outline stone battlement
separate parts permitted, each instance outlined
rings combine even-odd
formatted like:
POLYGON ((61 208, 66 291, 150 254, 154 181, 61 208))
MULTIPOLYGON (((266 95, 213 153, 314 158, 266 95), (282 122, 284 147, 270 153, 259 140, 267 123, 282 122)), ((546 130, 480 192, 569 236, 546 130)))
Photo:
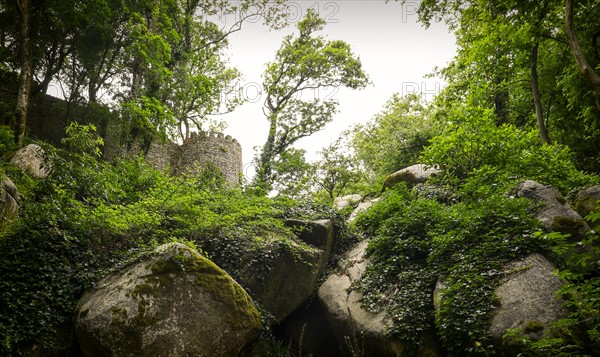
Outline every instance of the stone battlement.
MULTIPOLYGON (((201 131, 191 133, 189 138, 180 145, 171 141, 163 142, 155 141, 151 143, 145 156, 146 162, 161 170, 169 169, 172 174, 177 175, 188 173, 198 173, 205 169, 216 168, 221 172, 226 180, 234 184, 239 184, 242 173, 242 147, 236 139, 222 133, 201 131)), ((135 156, 141 152, 141 142, 136 142, 127 150, 120 148, 115 154, 113 149, 109 155, 105 155, 108 160, 118 155, 135 156)))
POLYGON ((198 139, 199 138, 208 138, 219 139, 225 142, 230 142, 239 145, 238 141, 234 138, 221 132, 215 132, 200 131, 196 132, 191 132, 189 138, 185 141, 193 141, 198 139))
POLYGON ((227 180, 234 183, 239 183, 242 172, 242 149, 237 140, 228 135, 218 132, 207 132, 202 131, 191 133, 190 137, 180 146, 180 153, 178 161, 174 167, 176 174, 190 171, 195 172, 206 167, 207 165, 211 165, 219 169, 227 180))
MULTIPOLYGON (((210 166, 219 169, 227 180, 235 184, 239 184, 242 172, 242 148, 236 139, 219 132, 198 131, 190 133, 190 137, 181 145, 170 141, 162 142, 155 140, 151 144, 146 155, 146 161, 159 169, 170 169, 171 173, 176 174, 187 172, 197 172, 210 166)), ((46 95, 37 97, 31 104, 28 119, 30 134, 33 137, 47 141, 55 145, 60 146, 65 134, 65 128, 64 113, 59 109, 66 104, 63 100, 46 95)), ((82 108, 76 106, 72 109, 80 116, 89 119, 79 123, 84 124, 94 123, 98 128, 98 133, 104 138, 103 159, 110 160, 120 157, 133 157, 138 155, 142 152, 143 144, 139 138, 129 143, 123 143, 122 129, 117 115, 102 113, 98 117, 88 118, 87 112, 82 108)), ((0 90, 0 96, 9 95, 0 90)))

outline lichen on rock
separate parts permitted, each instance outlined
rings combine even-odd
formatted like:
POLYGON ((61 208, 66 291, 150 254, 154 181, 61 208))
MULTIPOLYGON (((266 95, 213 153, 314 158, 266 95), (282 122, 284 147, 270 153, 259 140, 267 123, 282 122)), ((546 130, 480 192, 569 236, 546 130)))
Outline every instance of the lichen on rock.
POLYGON ((258 336, 261 325, 260 315, 249 295, 228 275, 216 265, 186 245, 173 243, 158 247, 150 257, 104 279, 93 289, 85 293, 78 306, 76 332, 82 349, 87 356, 166 356, 177 355, 222 356, 236 355, 242 348, 258 336))

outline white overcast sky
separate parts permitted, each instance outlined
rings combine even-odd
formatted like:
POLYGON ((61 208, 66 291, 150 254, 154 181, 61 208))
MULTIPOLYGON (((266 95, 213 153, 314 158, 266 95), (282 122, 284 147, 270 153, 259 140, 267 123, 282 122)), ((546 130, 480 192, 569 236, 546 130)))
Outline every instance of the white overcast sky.
MULTIPOLYGON (((341 132, 355 123, 367 121, 379 112, 394 92, 403 93, 421 91, 429 101, 443 84, 438 78, 424 78, 437 66, 445 66, 455 54, 455 40, 443 23, 433 23, 430 28, 424 29, 417 21, 416 9, 419 1, 408 1, 403 5, 393 1, 386 4, 384 0, 342 1, 292 1, 287 4, 292 21, 301 19, 309 7, 315 9, 328 22, 323 31, 317 33, 331 39, 340 39, 349 43, 354 53, 360 57, 364 69, 373 83, 365 89, 354 91, 345 89, 320 91, 319 95, 333 98, 339 101, 338 112, 331 123, 322 131, 298 142, 297 147, 306 149, 308 160, 317 160, 317 152, 335 140, 341 132)), ((245 76, 239 86, 245 90, 250 101, 229 114, 222 116, 228 126, 225 132, 238 140, 242 146, 245 171, 246 175, 253 175, 249 167, 254 154, 253 148, 264 143, 268 129, 262 109, 264 98, 260 92, 261 77, 266 63, 272 61, 283 37, 295 31, 295 24, 278 31, 269 30, 259 23, 245 23, 241 31, 231 34, 229 52, 230 64, 238 68, 245 76)))

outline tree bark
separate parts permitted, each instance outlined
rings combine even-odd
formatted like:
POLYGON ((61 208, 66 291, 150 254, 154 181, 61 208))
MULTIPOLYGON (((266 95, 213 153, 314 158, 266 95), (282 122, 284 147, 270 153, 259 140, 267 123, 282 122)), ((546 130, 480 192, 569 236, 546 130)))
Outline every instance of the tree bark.
POLYGON ((540 43, 536 42, 532 50, 531 57, 531 84, 534 104, 535 108, 537 123, 539 130, 540 136, 543 142, 547 144, 549 143, 549 139, 547 130, 544 119, 542 104, 539 89, 537 66, 538 58, 538 54, 539 44, 540 43))
POLYGON ((269 134, 261 153, 258 170, 256 174, 257 176, 257 184, 268 191, 271 187, 272 181, 272 169, 275 153, 275 144, 277 128, 277 115, 272 113, 269 117, 270 123, 269 134))
POLYGON ((574 15, 573 11, 574 9, 573 0, 565 0, 565 29, 567 36, 567 41, 573 53, 575 61, 581 74, 586 78, 591 85, 595 95, 597 109, 600 111, 600 78, 591 65, 588 62, 582 49, 576 34, 574 27, 574 15))
POLYGON ((30 36, 31 32, 31 5, 30 0, 16 0, 20 15, 19 31, 20 53, 20 63, 19 86, 17 96, 17 101, 11 121, 11 125, 15 135, 15 141, 20 146, 22 145, 25 137, 26 121, 29 104, 32 78, 32 49, 30 36))

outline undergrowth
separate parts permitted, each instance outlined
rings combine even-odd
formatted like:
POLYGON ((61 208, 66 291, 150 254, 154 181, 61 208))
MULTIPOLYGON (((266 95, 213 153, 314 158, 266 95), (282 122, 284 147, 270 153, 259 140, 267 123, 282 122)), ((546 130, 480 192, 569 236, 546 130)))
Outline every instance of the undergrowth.
MULTIPOLYGON (((439 200, 401 185, 388 192, 369 210, 356 220, 356 224, 371 240, 367 251, 370 263, 364 276, 356 285, 364 294, 363 304, 367 309, 385 311, 393 323, 387 334, 406 343, 406 355, 415 355, 423 345, 426 332, 437 333, 445 353, 453 356, 502 354, 502 343, 491 337, 488 332, 492 315, 499 302, 494 293, 505 264, 518 260, 534 252, 539 252, 552 259, 558 268, 558 274, 567 282, 559 293, 571 314, 546 330, 541 340, 533 341, 519 331, 511 331, 508 337, 524 354, 542 356, 597 354, 600 347, 600 306, 597 262, 600 255, 597 233, 591 230, 586 241, 573 243, 560 233, 540 234, 539 222, 533 218, 536 208, 527 199, 514 197, 512 191, 519 182, 530 179, 553 185, 566 194, 585 186, 597 184, 599 177, 576 170, 567 147, 542 144, 534 131, 522 130, 510 125, 496 126, 491 114, 468 108, 471 112, 457 111, 459 124, 449 126, 444 134, 435 138, 422 154, 420 159, 427 164, 439 164, 444 173, 428 182, 449 193, 450 200, 439 200)), ((588 220, 600 218, 593 214, 588 220)))
MULTIPOLYGON (((122 267, 153 248, 166 242, 179 241, 194 245, 234 277, 245 267, 244 257, 253 252, 258 275, 281 249, 290 249, 295 235, 284 223, 287 218, 311 219, 332 217, 340 227, 338 234, 343 243, 349 237, 340 218, 329 209, 309 204, 300 205, 290 201, 276 200, 246 192, 241 187, 233 187, 213 172, 192 176, 173 177, 147 166, 142 159, 125 160, 109 163, 97 160, 100 141, 96 140, 94 129, 78 127, 71 128, 70 150, 61 150, 42 143, 53 169, 50 179, 32 180, 26 174, 7 164, 2 164, 24 194, 18 219, 0 238, 0 355, 20 355, 34 346, 45 355, 75 353, 72 327, 73 312, 81 294, 110 272, 122 267)), ((302 244, 294 244, 295 249, 301 249, 302 244)))
POLYGON ((368 250, 370 264, 364 276, 357 286, 364 292, 363 304, 370 310, 385 310, 392 319, 393 327, 388 331, 389 335, 404 342, 409 346, 408 355, 415 353, 423 344, 422 338, 426 332, 435 330, 435 325, 445 348, 451 354, 485 354, 495 349, 487 334, 489 317, 495 306, 494 292, 494 279, 499 275, 502 265, 512 260, 520 258, 544 245, 532 235, 537 225, 527 212, 528 202, 523 199, 511 198, 497 194, 475 202, 460 202, 450 206, 431 200, 421 198, 404 186, 400 186, 389 193, 369 211, 358 218, 357 223, 371 239, 368 250), (434 291, 439 276, 444 285, 439 310, 435 312, 432 304, 434 291))

